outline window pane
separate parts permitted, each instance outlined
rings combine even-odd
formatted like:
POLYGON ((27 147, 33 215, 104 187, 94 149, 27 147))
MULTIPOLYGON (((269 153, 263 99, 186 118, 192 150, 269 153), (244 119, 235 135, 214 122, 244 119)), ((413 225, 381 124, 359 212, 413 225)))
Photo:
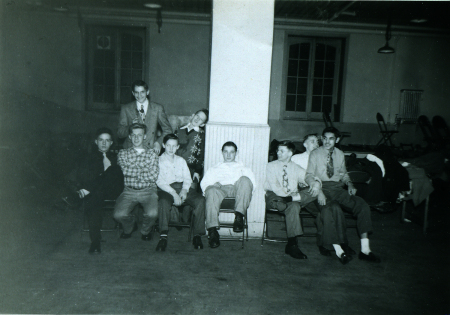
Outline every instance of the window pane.
POLYGON ((289 77, 287 81, 287 93, 291 94, 295 94, 296 92, 296 88, 297 82, 296 78, 289 77))
POLYGON ((296 96, 294 95, 287 95, 286 98, 286 111, 295 111, 295 102, 296 96))
POLYGON ((114 69, 110 68, 106 68, 105 71, 105 84, 108 85, 114 85, 115 83, 115 73, 114 69))
POLYGON ((131 50, 132 43, 131 36, 128 34, 122 34, 121 39, 121 49, 124 50, 131 50))
POLYGON ((297 98, 297 102, 296 111, 303 112, 307 111, 306 110, 306 95, 298 95, 297 98))
POLYGON ((292 59, 298 59, 299 53, 299 44, 291 44, 289 50, 289 58, 292 59))
POLYGON ((104 69, 100 68, 94 68, 94 70, 93 81, 94 85, 103 85, 104 83, 104 69))
POLYGON ((121 54, 121 68, 131 68, 131 52, 127 51, 122 51, 121 54))
POLYGON ((331 79, 326 79, 325 78, 324 83, 323 95, 332 95, 333 93, 333 80, 331 79))
POLYGON ((312 99, 312 106, 311 111, 314 112, 321 112, 321 96, 313 96, 312 99))
POLYGON ((142 51, 143 45, 143 41, 141 37, 133 35, 131 35, 132 39, 132 50, 142 51))
POLYGON ((313 84, 313 95, 322 95, 323 91, 323 80, 321 79, 314 79, 313 84))
POLYGON ((335 62, 326 62, 325 65, 325 72, 324 77, 327 78, 334 78, 334 74, 335 62))
POLYGON ((308 72, 309 62, 307 61, 300 61, 299 77, 308 77, 308 72))
POLYGON ((322 106, 323 112, 327 112, 329 113, 331 112, 332 104, 332 97, 324 96, 323 98, 323 102, 322 106))
POLYGON ((325 58, 325 49, 326 45, 317 43, 319 44, 316 44, 316 48, 315 57, 316 60, 324 60, 325 58))
POLYGON ((314 77, 317 78, 321 78, 323 77, 324 69, 324 63, 321 61, 316 61, 314 67, 314 77))
POLYGON ((297 60, 291 60, 290 58, 288 66, 288 76, 297 76, 298 62, 297 60))
POLYGON ((297 92, 299 94, 306 94, 307 92, 307 88, 308 80, 306 79, 298 79, 297 92))
POLYGON ((131 86, 132 82, 132 79, 131 70, 122 70, 121 73, 121 86, 131 86))
POLYGON ((115 94, 114 96, 115 91, 114 86, 107 85, 104 89, 104 102, 109 103, 114 103, 114 102, 115 94))
POLYGON ((98 67, 103 67, 104 65, 104 50, 102 50, 96 49, 94 53, 94 61, 93 61, 95 66, 98 67))
POLYGON ((103 86, 100 86, 94 85, 93 90, 93 101, 96 102, 103 102, 103 86))
POLYGON ((133 70, 132 73, 132 81, 138 80, 142 80, 142 71, 140 70, 133 70))
POLYGON ((115 55, 113 50, 106 50, 104 51, 105 63, 105 67, 108 67, 115 68, 115 55))
POLYGON ((142 53, 140 52, 133 52, 132 55, 132 68, 135 69, 142 69, 142 53))
POLYGON ((310 49, 310 43, 304 43, 300 44, 300 59, 309 59, 310 49))
POLYGON ((332 60, 334 61, 336 57, 336 48, 332 46, 328 45, 325 47, 327 47, 326 52, 326 60, 332 60))

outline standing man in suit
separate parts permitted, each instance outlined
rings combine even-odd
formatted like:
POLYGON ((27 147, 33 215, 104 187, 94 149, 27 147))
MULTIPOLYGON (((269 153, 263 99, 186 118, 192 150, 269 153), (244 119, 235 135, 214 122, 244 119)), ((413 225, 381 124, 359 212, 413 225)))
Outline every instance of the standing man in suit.
POLYGON ((147 84, 143 80, 138 80, 132 83, 132 94, 137 100, 123 106, 122 106, 119 120, 118 131, 119 138, 127 138, 122 146, 126 149, 133 147, 129 136, 129 129, 130 125, 137 123, 146 125, 147 131, 145 140, 143 146, 147 149, 153 149, 158 154, 160 153, 161 147, 160 143, 164 136, 172 133, 172 129, 162 105, 150 101, 149 89, 147 84), (158 123, 162 130, 162 135, 158 142, 156 138, 158 123))

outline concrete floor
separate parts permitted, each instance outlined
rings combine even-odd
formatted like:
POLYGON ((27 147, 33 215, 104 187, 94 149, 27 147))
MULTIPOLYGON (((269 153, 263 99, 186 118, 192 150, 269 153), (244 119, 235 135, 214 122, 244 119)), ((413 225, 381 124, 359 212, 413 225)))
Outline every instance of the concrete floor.
MULTIPOLYGON (((0 195, 1 214, 0 225, 0 313, 68 313, 213 314, 450 314, 449 235, 448 197, 437 196, 431 206, 429 234, 424 236, 418 223, 400 224, 398 211, 390 214, 372 212, 374 231, 371 241, 372 250, 382 258, 382 264, 372 264, 355 259, 343 267, 335 257, 321 257, 315 243, 315 238, 300 238, 300 247, 308 256, 309 260, 296 260, 284 254, 284 244, 267 244, 261 247, 260 240, 249 240, 242 251, 238 242, 225 242, 217 249, 194 250, 187 240, 187 231, 170 230, 167 252, 154 252, 157 241, 143 242, 135 232, 130 240, 119 240, 116 234, 105 234, 101 255, 88 255, 89 235, 80 233, 82 213, 75 210, 57 210, 50 207, 53 196, 45 193, 47 187, 31 186, 9 193, 3 189, 0 195)), ((348 233, 351 246, 359 252, 359 242, 355 229, 349 229, 348 233)))

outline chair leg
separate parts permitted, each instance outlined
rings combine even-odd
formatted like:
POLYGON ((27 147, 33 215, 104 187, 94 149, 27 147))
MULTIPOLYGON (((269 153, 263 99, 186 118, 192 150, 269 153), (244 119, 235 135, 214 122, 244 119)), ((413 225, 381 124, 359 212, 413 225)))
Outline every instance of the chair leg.
POLYGON ((429 202, 429 196, 427 196, 425 204, 424 219, 423 233, 426 235, 426 231, 428 226, 428 218, 429 202))
POLYGON ((401 219, 401 223, 402 223, 406 222, 404 221, 406 212, 406 200, 403 200, 402 205, 401 219))
POLYGON ((262 247, 264 244, 265 232, 267 221, 266 219, 267 215, 267 211, 265 211, 264 219, 263 228, 262 234, 261 245, 262 247))

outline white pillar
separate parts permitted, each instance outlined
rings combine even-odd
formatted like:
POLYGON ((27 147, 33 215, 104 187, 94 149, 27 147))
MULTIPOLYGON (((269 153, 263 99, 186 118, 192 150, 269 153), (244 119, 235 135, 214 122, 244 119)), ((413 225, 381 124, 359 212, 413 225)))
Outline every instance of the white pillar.
MULTIPOLYGON (((249 228, 249 235, 255 237, 261 237, 265 208, 263 184, 265 179, 265 172, 268 156, 270 129, 268 125, 268 115, 274 15, 274 0, 213 0, 213 11, 210 92, 210 102, 209 106, 210 116, 206 129, 205 171, 211 166, 223 161, 221 153, 221 147, 225 141, 234 141, 238 147, 238 160, 251 168, 256 176, 257 186, 248 210, 249 228)), ((224 234, 223 228, 219 233, 224 234)), ((230 215, 230 222, 234 215, 230 215)))

